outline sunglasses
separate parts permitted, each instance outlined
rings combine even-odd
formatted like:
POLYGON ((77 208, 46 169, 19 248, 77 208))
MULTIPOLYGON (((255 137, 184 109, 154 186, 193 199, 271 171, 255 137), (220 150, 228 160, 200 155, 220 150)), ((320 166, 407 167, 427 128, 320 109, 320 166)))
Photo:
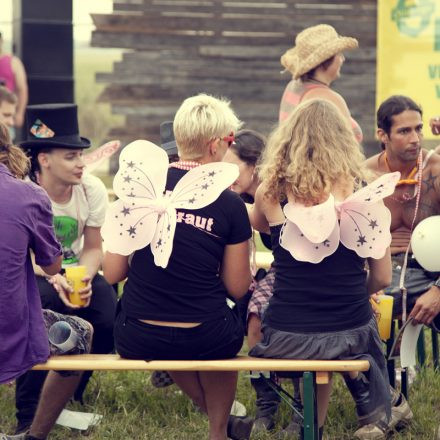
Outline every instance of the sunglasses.
POLYGON ((235 136, 233 132, 232 131, 229 135, 222 138, 220 139, 228 143, 228 148, 233 144, 235 140, 235 136))

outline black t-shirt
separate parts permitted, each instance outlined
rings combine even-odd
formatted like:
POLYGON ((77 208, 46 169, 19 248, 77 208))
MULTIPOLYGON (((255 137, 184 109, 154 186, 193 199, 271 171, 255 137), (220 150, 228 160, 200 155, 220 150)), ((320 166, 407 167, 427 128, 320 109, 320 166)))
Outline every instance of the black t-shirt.
POLYGON ((260 238, 263 244, 267 249, 272 250, 272 248, 271 235, 269 234, 260 232, 260 238))
MULTIPOLYGON (((128 316, 132 318, 184 322, 203 322, 218 318, 224 315, 226 308, 226 298, 227 292, 219 274, 225 246, 229 244, 238 244, 251 238, 251 229, 245 205, 238 195, 229 190, 224 190, 215 202, 201 209, 193 210, 177 209, 177 222, 172 253, 166 269, 156 266, 149 246, 135 252, 131 264, 122 300, 122 306, 128 316)), ((171 168, 168 173, 166 189, 171 191, 187 171, 171 168)))
POLYGON ((279 241, 281 225, 271 227, 272 246, 276 267, 274 292, 264 317, 264 322, 276 329, 284 331, 303 333, 312 332, 329 332, 346 330, 364 325, 371 319, 372 311, 366 286, 366 272, 364 268, 365 260, 341 244, 334 253, 316 264, 295 260, 289 252, 280 246, 279 241))

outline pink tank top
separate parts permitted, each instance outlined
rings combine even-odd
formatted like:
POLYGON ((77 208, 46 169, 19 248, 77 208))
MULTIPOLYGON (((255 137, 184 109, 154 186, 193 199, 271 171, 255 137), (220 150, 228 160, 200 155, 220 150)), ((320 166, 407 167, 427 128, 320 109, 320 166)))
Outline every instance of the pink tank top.
MULTIPOLYGON (((284 121, 298 104, 300 103, 307 92, 313 89, 320 88, 327 89, 328 86, 321 84, 305 83, 299 80, 292 80, 287 85, 283 94, 280 106, 279 117, 279 122, 284 121)), ((353 131, 358 142, 362 142, 363 137, 362 130, 357 121, 350 117, 353 131)))
POLYGON ((12 69, 12 55, 4 55, 0 57, 0 82, 4 84, 10 91, 15 92, 16 88, 15 78, 14 73, 12 69))

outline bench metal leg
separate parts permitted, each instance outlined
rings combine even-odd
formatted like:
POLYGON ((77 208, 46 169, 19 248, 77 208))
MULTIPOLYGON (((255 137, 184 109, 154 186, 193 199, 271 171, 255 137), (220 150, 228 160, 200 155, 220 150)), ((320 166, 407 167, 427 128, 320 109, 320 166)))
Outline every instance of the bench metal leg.
POLYGON ((303 419, 303 415, 298 409, 295 403, 297 399, 291 395, 273 380, 263 375, 265 374, 260 373, 260 377, 271 389, 275 391, 286 404, 299 416, 302 421, 303 419))
POLYGON ((439 350, 438 337, 438 333, 433 329, 431 330, 432 342, 432 351, 433 359, 434 369, 438 369, 439 367, 439 350))
POLYGON ((303 401, 304 411, 304 440, 318 440, 319 436, 319 431, 317 415, 317 404, 316 381, 316 372, 304 372, 303 375, 303 401))
POLYGON ((387 340, 386 345, 387 370, 388 372, 389 380, 390 384, 394 389, 396 386, 395 367, 395 363, 394 359, 389 360, 389 357, 394 340, 395 336, 395 328, 396 322, 394 319, 391 324, 391 329, 390 338, 387 340))
POLYGON ((401 392, 408 401, 409 391, 408 373, 408 369, 406 368, 402 368, 401 371, 401 392))
POLYGON ((317 412, 317 388, 316 372, 303 372, 303 414, 301 414, 293 404, 294 397, 292 396, 272 380, 267 378, 262 373, 260 376, 273 390, 277 392, 284 401, 300 416, 303 421, 304 440, 319 440, 319 430, 317 412))

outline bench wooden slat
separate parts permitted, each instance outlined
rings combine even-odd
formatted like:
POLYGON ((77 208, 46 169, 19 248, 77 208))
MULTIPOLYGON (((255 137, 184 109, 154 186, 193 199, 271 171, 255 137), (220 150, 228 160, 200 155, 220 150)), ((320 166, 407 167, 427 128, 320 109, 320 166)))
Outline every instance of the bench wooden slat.
POLYGON ((157 360, 149 361, 124 359, 117 355, 84 354, 86 355, 73 355, 53 356, 45 363, 34 366, 33 370, 150 370, 201 371, 246 371, 250 370, 267 371, 305 371, 328 372, 359 371, 367 371, 369 367, 369 362, 365 360, 301 360, 279 359, 267 359, 244 356, 239 356, 233 359, 219 360, 157 360))

